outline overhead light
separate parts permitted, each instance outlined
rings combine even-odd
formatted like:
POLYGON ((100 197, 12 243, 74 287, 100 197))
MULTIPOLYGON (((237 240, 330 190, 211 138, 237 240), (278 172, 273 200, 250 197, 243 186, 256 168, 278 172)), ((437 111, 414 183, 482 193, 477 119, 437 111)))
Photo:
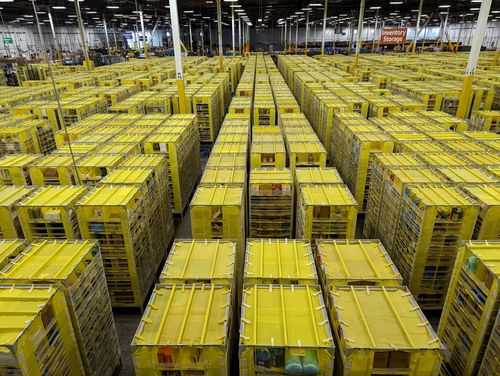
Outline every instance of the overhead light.
POLYGON ((260 18, 256 21, 261 22, 262 22, 262 19, 260 18))
POLYGON ((121 7, 117 6, 109 5, 106 7, 109 9, 118 9, 121 7))
POLYGON ((370 7, 370 9, 375 10, 381 9, 381 6, 374 6, 370 7))
POLYGON ((304 12, 300 11, 295 12, 296 15, 300 15, 304 14, 304 12))
POLYGON ((166 8, 170 8, 170 6, 168 5, 163 6, 166 8))
POLYGON ((388 4, 394 5, 398 5, 403 4, 403 1, 392 1, 388 4))
POLYGON ((208 19, 209 21, 210 17, 206 16, 204 16, 203 19, 208 19))
POLYGON ((78 16, 76 15, 68 15, 69 18, 75 18, 78 16))
POLYGON ((0 2, 14 2, 14 0, 0 0, 0 2))
POLYGON ((224 0, 224 2, 236 2, 239 0, 224 0))
POLYGON ((311 11, 312 9, 313 8, 304 7, 306 8, 302 8, 302 10, 307 11, 311 11))
POLYGON ((231 4, 230 7, 233 8, 238 8, 243 7, 241 5, 237 4, 231 4))
POLYGON ((471 0, 471 3, 482 3, 482 0, 471 0))
POLYGON ((475 11, 480 10, 480 8, 470 8, 471 11, 475 11))
POLYGON ((440 5, 437 7, 442 8, 449 8, 452 6, 450 5, 440 5))
POLYGON ((94 11, 87 11, 87 14, 95 14, 98 12, 94 11))
POLYGON ((312 3, 308 5, 311 7, 324 6, 322 4, 318 3, 312 3))
POLYGON ((491 12, 491 13, 498 14, 496 13, 500 13, 500 10, 496 10, 491 12))
POLYGON ((61 9, 66 9, 66 7, 64 6, 52 6, 52 9, 58 10, 61 9))
POLYGON ((191 14, 195 12, 192 10, 185 10, 184 13, 189 14, 191 14))

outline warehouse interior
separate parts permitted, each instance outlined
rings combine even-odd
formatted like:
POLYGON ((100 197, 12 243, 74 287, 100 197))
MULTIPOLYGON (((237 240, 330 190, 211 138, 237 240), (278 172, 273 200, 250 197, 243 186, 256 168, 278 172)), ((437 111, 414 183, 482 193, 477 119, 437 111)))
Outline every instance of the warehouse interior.
POLYGON ((0 0, 0 355, 0 375, 172 376, 371 375, 500 375, 500 1, 487 0, 0 0))

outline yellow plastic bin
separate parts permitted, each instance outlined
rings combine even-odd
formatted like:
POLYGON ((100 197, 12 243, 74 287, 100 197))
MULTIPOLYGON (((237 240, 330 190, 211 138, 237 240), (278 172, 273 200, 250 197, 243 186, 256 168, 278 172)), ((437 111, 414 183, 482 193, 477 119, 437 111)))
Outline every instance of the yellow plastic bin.
POLYGON ((23 239, 26 237, 23 231, 18 213, 18 204, 35 191, 35 187, 13 186, 8 186, 4 187, 0 187, 0 238, 5 239, 23 239))

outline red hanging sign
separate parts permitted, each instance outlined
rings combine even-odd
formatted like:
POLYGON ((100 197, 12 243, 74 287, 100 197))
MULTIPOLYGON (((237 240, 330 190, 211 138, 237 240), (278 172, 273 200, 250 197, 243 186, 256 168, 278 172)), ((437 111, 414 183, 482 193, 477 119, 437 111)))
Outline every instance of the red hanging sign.
POLYGON ((393 45, 402 44, 406 42, 407 28, 383 28, 381 31, 380 45, 393 45))

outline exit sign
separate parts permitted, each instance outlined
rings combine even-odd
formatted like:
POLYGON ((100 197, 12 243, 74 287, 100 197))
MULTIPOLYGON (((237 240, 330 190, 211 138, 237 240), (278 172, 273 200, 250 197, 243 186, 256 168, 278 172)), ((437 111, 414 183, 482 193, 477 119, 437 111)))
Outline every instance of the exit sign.
POLYGON ((13 44, 13 38, 11 37, 3 37, 3 41, 4 45, 9 45, 13 44))

